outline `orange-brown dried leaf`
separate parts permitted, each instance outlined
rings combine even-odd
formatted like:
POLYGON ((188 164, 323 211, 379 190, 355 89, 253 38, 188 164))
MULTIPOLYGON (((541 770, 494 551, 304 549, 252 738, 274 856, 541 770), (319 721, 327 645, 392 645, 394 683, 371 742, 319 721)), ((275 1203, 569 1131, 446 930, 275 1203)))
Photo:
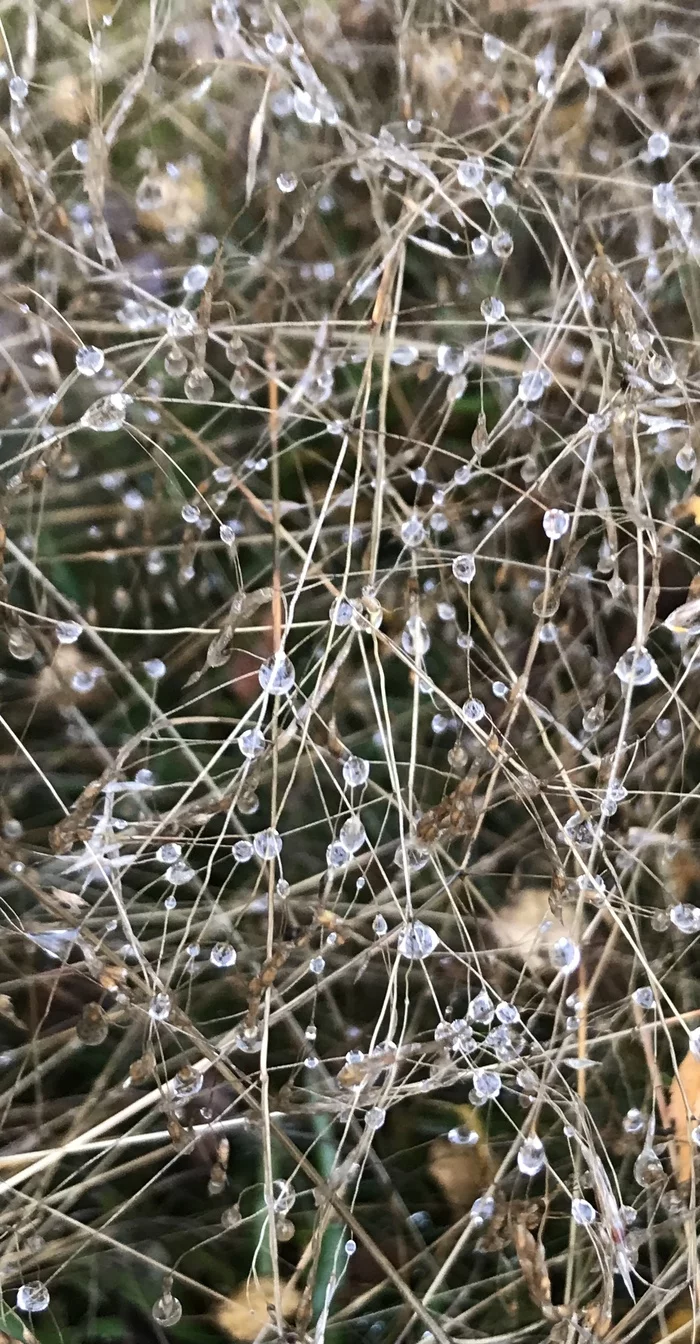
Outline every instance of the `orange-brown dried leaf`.
POLYGON ((670 1155, 678 1182, 690 1180, 693 1168, 693 1152, 694 1146, 690 1137, 691 1132, 700 1119, 700 1061, 689 1050, 680 1065, 669 1089, 668 1104, 668 1112, 675 1131, 675 1142, 670 1145, 670 1155))

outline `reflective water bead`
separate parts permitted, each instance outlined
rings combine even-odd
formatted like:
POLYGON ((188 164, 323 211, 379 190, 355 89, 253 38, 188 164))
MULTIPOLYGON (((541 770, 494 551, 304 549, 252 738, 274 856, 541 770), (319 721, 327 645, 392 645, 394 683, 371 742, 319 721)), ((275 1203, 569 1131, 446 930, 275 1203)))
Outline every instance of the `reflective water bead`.
MULTIPOLYGON (((496 234, 491 241, 491 248, 495 257, 502 260, 508 259, 512 254, 514 247, 514 242, 511 234, 507 231, 503 230, 496 234)), ((530 396, 524 400, 532 400, 537 398, 530 396)))
POLYGON ((414 548, 420 545, 425 541, 426 535, 424 526, 420 518, 416 515, 412 515, 401 525, 401 538, 404 544, 410 548, 414 548))
POLYGON ((16 1303, 17 1309, 24 1312, 41 1312, 48 1308, 50 1301, 49 1289, 40 1281, 34 1280, 21 1285, 17 1290, 16 1303))
POLYGON ((546 388, 546 381, 540 369, 524 371, 518 384, 517 395, 519 400, 525 403, 537 401, 542 397, 546 388))
POLYGON ((469 553, 463 553, 454 558, 452 562, 452 572, 454 576, 458 581, 466 584, 470 584, 475 576, 476 568, 475 560, 473 555, 469 553))
POLYGON ((409 367, 417 360, 419 353, 418 347, 411 345, 397 345, 392 351, 391 358, 391 362, 400 367, 409 367))
POLYGON ((202 1089, 204 1080, 203 1073, 199 1070, 187 1065, 178 1071, 173 1080, 173 1095, 180 1100, 188 1099, 199 1094, 202 1089))
POLYGON ((344 1248, 346 1255, 350 1256, 354 1255, 357 1249, 357 1243, 353 1239, 349 1239, 344 1243, 344 1248))
POLYGON ((176 862, 180 857, 182 852, 181 847, 178 843, 173 842, 169 842, 160 846, 156 853, 157 860, 162 863, 169 864, 176 862))
POLYGON ((196 524, 200 518, 200 510, 197 505, 190 503, 184 503, 181 509, 181 517, 187 524, 196 524))
POLYGON ((492 296, 482 301, 480 309, 483 318, 488 322, 497 322, 502 320, 505 315, 505 307, 502 301, 496 296, 492 296))
POLYGON ((367 838, 364 826, 358 817, 350 817, 343 825, 340 832, 340 841, 348 853, 353 854, 360 850, 366 842, 367 838))
POLYGON ((441 344, 437 350, 436 361, 438 370, 451 376, 462 373, 466 365, 468 352, 464 347, 441 344))
POLYGON ((406 623, 401 636, 401 643, 403 651, 412 658, 421 658, 429 651, 431 643, 430 635, 426 624, 418 614, 412 614, 406 623))
POLYGON ((632 995, 632 999, 635 1004, 645 1010, 649 1010, 654 1007, 654 997, 653 990, 648 986, 644 986, 635 990, 632 995))
POLYGON ((350 856, 344 845, 339 842, 333 842, 326 848, 326 862, 329 869, 338 869, 346 866, 349 861, 350 856))
POLYGON ((185 380, 183 387, 186 398, 194 403, 205 403, 211 400, 214 394, 214 385, 211 378, 203 368, 193 368, 185 380))
POLYGON ((298 181, 294 173, 290 172, 281 172, 276 179, 276 184, 279 190, 284 194, 290 194, 297 188, 298 181))
POLYGON ((84 376, 92 377, 99 373, 104 366, 105 360, 104 352, 96 346, 86 345, 78 348, 75 357, 75 365, 78 372, 84 376))
POLYGON ((82 628, 77 621, 69 620, 58 622, 56 629, 56 636, 59 643, 63 645, 69 645, 75 643, 78 639, 81 633, 82 628))
POLYGON ((640 1187, 644 1189, 651 1188, 663 1179, 664 1173, 662 1164, 656 1152, 650 1147, 645 1146, 635 1161, 633 1171, 635 1180, 640 1187))
POLYGON ((287 40, 283 33, 274 30, 269 32, 265 36, 265 45, 270 54, 278 56, 283 54, 287 47, 287 40))
POLYGON ((479 257, 485 256, 489 248, 489 240, 487 236, 480 234, 473 239, 471 245, 474 256, 479 257))
POLYGON ((655 680, 658 675, 658 669, 655 661, 644 646, 638 649, 633 646, 620 657, 615 667, 615 672, 620 681, 624 684, 631 684, 635 686, 644 686, 655 680))
POLYGON ((196 314, 184 306, 179 306, 168 310, 167 316, 167 330, 169 335, 174 338, 179 339, 192 334, 196 331, 197 325, 196 314))
POLYGON ((359 787, 364 785, 368 781, 370 769, 369 762, 361 758, 355 756, 351 756, 343 763, 343 776, 346 784, 350 787, 359 787))
POLYGON ((460 185, 465 188, 476 188, 483 180, 485 172, 485 164, 483 159, 479 156, 470 156, 459 163, 457 167, 457 179, 460 185))
POLYGON ((299 88, 295 88, 293 92, 293 109, 296 116, 302 123, 309 124, 320 124, 321 120, 321 112, 319 108, 306 90, 299 88))
POLYGON ((166 1327, 172 1327, 180 1321, 183 1311, 180 1301, 169 1292, 164 1294, 153 1304, 152 1315, 155 1322, 166 1327))
POLYGON ((166 664, 159 658, 147 659, 142 665, 144 671, 149 678, 154 681, 158 681, 164 677, 167 671, 166 664))
POLYGON ((568 532, 570 524, 570 515, 561 509, 554 508, 546 511, 543 516, 542 524, 545 534, 550 540, 555 541, 560 539, 568 532))
POLYGON ((477 1069, 472 1076, 473 1091, 480 1100, 493 1100, 500 1094, 502 1083, 500 1074, 487 1069, 477 1069))
POLYGON ((258 857, 264 860, 271 860, 279 856, 283 844, 282 837, 277 829, 270 827, 255 834, 253 838, 254 851, 258 857))
POLYGON ((402 926, 397 941, 397 950, 404 957, 410 960, 422 960, 434 952, 439 942, 439 937, 434 929, 420 921, 416 920, 402 926))
POLYGON ((13 75, 8 82, 8 91, 13 102, 20 105, 24 103, 28 95, 28 85, 25 79, 17 75, 13 75))
POLYGON ((126 418, 127 408, 132 399, 122 392, 116 392, 93 403, 84 413, 80 421, 81 426, 100 432, 114 432, 124 425, 126 418))
POLYGON ((652 132, 647 141, 647 152, 651 161, 667 157, 670 147, 670 140, 666 132, 652 132))
POLYGON ((500 58, 505 50, 505 46, 502 40, 493 34, 485 33, 482 39, 482 49, 486 58, 492 62, 497 62, 500 58))
POLYGON ((581 1198, 573 1198, 571 1208, 573 1221, 578 1225, 587 1226, 591 1224, 595 1221, 597 1216, 595 1208, 588 1200, 581 1198))
POLYGON ((552 945, 549 952, 550 963, 555 969, 567 975, 571 973, 579 966, 581 959, 581 952, 579 946, 571 939, 565 936, 556 940, 552 945))
POLYGON ((495 680, 492 684, 491 688, 493 693, 497 698, 504 699, 508 696, 508 688, 507 684, 499 680, 495 680))
POLYGON ((474 1022, 486 1025, 490 1025, 493 1020, 495 1011, 493 1002, 488 992, 484 988, 472 999, 469 1005, 467 1014, 469 1019, 474 1022))
POLYGON ((545 1165, 545 1157, 543 1145, 538 1136, 531 1136, 524 1141, 518 1153, 517 1160, 518 1167, 522 1174, 529 1176, 533 1176, 539 1173, 545 1165))
POLYGON ((641 1111, 637 1108, 630 1108, 624 1117, 622 1122, 624 1131, 629 1134, 639 1133, 645 1129, 646 1121, 641 1111))
POLYGON ((195 293, 203 290, 207 282, 209 275, 209 268, 199 263, 190 267, 183 276, 182 284, 183 290, 187 293, 195 293))
POLYGON ((254 759, 263 754, 266 745, 264 735, 259 728, 252 728, 244 731, 237 740, 239 749, 244 757, 248 759, 254 759))
POLYGON ((669 912, 670 920, 679 931, 688 935, 700 932, 700 909, 686 903, 680 903, 673 906, 669 912))
POLYGON ((669 386, 677 380, 677 375, 673 365, 668 359, 654 352, 649 358, 647 367, 650 378, 656 383, 662 386, 669 386))
POLYGON ((286 694, 293 688, 295 680, 295 671, 291 661, 281 650, 267 659, 261 666, 258 673, 258 679, 262 690, 274 695, 286 694))
POLYGON ((214 945, 210 953, 210 960, 213 965, 218 968, 227 968, 236 964, 237 958, 237 953, 235 948, 229 943, 221 942, 214 945))
POLYGON ((462 1145, 472 1147, 477 1145, 479 1141, 479 1136, 478 1132, 472 1129, 467 1125, 460 1125, 449 1130, 447 1137, 449 1142, 456 1145, 462 1145))
POLYGON ((177 908, 177 900, 174 895, 170 895, 165 898, 164 905, 166 910, 171 911, 177 908))
POLYGON ((485 715, 485 706, 481 700, 475 698, 471 698, 464 703, 464 716, 468 722, 479 722, 485 715))
POLYGON ((193 869, 185 860, 180 860, 171 865, 164 874, 165 880, 175 885, 183 885, 191 881, 195 874, 193 869))
POLYGON ((486 1195, 477 1198, 473 1203, 470 1210, 470 1216, 479 1223, 486 1221, 492 1217, 495 1210, 495 1198, 490 1195, 486 1195))
POLYGON ((188 364, 187 357, 180 347, 174 345, 167 350, 164 361, 165 372, 171 377, 179 378, 184 376, 187 370, 188 364))
POLYGON ((314 975, 318 975, 322 974, 325 968, 325 959, 321 956, 314 956, 309 963, 309 971, 314 975))
POLYGON ((689 473, 693 471, 696 467, 697 459, 695 450, 691 444, 684 444, 678 451, 675 458, 676 465, 681 471, 689 473))
POLYGON ((156 1021, 164 1021, 169 1018, 171 1010, 171 1003, 170 996, 166 993, 160 992, 152 998, 148 1008, 149 1016, 156 1021))

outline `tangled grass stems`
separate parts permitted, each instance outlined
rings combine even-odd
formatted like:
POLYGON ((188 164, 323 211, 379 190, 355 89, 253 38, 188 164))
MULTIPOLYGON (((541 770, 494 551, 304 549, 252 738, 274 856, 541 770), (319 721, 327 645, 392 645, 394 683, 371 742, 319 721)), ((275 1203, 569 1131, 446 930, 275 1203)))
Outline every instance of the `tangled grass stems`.
POLYGON ((0 134, 2 657, 0 847, 1 970, 0 1329, 12 1339, 367 1342, 694 1339, 697 1282, 695 1154, 700 1145, 698 710, 698 140, 699 15, 661 0, 570 5, 315 0, 305 7, 224 0, 8 0, 0 9, 3 118, 0 134))

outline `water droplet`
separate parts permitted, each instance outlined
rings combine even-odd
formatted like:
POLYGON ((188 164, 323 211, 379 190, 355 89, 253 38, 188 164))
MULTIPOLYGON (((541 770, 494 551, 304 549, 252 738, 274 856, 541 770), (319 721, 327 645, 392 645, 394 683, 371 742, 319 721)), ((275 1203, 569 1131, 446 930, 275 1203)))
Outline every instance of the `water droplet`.
POLYGON ((561 509, 555 508, 546 511, 543 517, 542 523, 545 534, 551 541, 559 540, 568 532, 570 524, 570 515, 561 509))
POLYGON ((484 33, 482 40, 482 47, 485 57, 492 62, 497 62, 501 57, 505 49, 505 45, 501 39, 494 35, 489 33, 484 33))
POLYGON ((627 1112, 623 1119, 623 1130, 629 1134, 633 1134, 641 1132, 645 1129, 646 1123, 645 1119, 641 1111, 637 1108, 630 1108, 627 1112))
POLYGON ((211 378, 203 368, 193 368, 187 376, 183 385, 185 395, 188 400, 197 403, 205 403, 210 401, 214 394, 214 385, 211 378))
POLYGON ((460 374, 464 371, 467 361, 468 352, 464 347, 441 344, 437 350, 436 363, 439 371, 452 376, 460 374))
POLYGON ((551 965, 557 970, 567 975, 571 973, 579 966, 581 959, 581 952, 579 947, 574 941, 567 937, 560 937, 550 948, 549 957, 551 965))
POLYGON ((181 857, 181 846, 173 841, 160 846, 156 853, 157 860, 162 863, 169 864, 176 862, 181 857))
POLYGON ((403 926, 399 934, 397 942, 397 948, 400 954, 410 960, 421 960, 433 953, 437 947, 439 942, 438 934, 429 926, 417 920, 403 926))
POLYGON ((504 319, 505 313, 505 307, 502 301, 498 297, 492 296, 482 301, 480 309, 482 315, 487 322, 498 322, 504 319))
POLYGON ((658 669, 655 661, 644 646, 638 649, 632 646, 620 658, 615 667, 615 673, 623 684, 631 684, 635 686, 644 686, 655 680, 658 675, 658 669))
POLYGON ((634 1163, 633 1174, 638 1185, 644 1189, 650 1188, 663 1179, 664 1174, 661 1162, 657 1154, 651 1147, 645 1146, 642 1150, 634 1163))
POLYGON ((521 1173, 530 1176, 536 1175, 545 1166, 545 1157, 543 1145, 538 1136, 531 1136, 524 1141, 518 1153, 517 1160, 518 1167, 521 1173))
POLYGON ((166 1327, 171 1327, 177 1324, 182 1316, 182 1306, 179 1300, 170 1293, 165 1293, 153 1304, 152 1315, 155 1322, 166 1327))
POLYGON ((178 378, 183 377, 187 371, 188 363, 187 357, 182 349, 178 345, 173 345, 167 350, 164 361, 165 372, 171 377, 178 378))
MULTIPOLYGON (((25 79, 17 75, 13 75, 8 82, 8 91, 13 102, 20 105, 24 103, 28 95, 28 85, 25 79)), ((41 1308, 34 1308, 35 1310, 41 1308)))
POLYGON ((17 1309, 24 1312, 41 1312, 48 1308, 50 1301, 49 1289, 40 1281, 36 1280, 21 1285, 17 1290, 16 1303, 17 1309))
POLYGON ((485 172, 485 164, 483 159, 479 156, 472 156, 461 161, 457 167, 457 179, 460 185, 465 188, 476 188, 483 180, 485 172))
POLYGON ((36 644, 26 629, 22 627, 17 627, 12 630, 8 638, 8 649, 12 656, 19 661, 25 661, 31 658, 36 651, 36 644))
POLYGON ((258 678, 261 688, 273 695, 287 694, 293 688, 295 680, 295 672, 291 659, 287 658, 282 650, 266 660, 259 669, 258 678))
POLYGON ((417 515, 412 515, 402 524, 401 531, 401 538, 404 544, 410 548, 414 548, 420 546, 425 541, 426 535, 425 529, 421 520, 417 515))
POLYGON ((183 276, 182 284, 183 290, 187 293, 196 293, 204 289, 209 276, 209 268, 199 263, 190 267, 183 276))
POLYGON ((78 372, 87 377, 93 377, 103 369, 105 361, 104 351, 95 346, 90 345, 78 347, 75 357, 75 365, 78 372))
POLYGON ((232 848, 232 853, 235 859, 239 862, 248 862, 253 855, 254 851, 253 844, 247 840, 242 839, 235 842, 232 848))
POLYGON ((170 997, 167 993, 161 992, 153 997, 149 1005, 148 1011, 151 1018, 156 1021, 164 1021, 168 1020, 171 1010, 171 1002, 170 997))
POLYGON ((597 1216, 595 1208, 588 1200, 581 1198, 574 1198, 571 1207, 573 1221, 578 1225, 587 1226, 591 1224, 595 1221, 597 1216))
POLYGON ((56 636, 59 643, 65 645, 69 645, 75 643, 81 634, 82 628, 78 622, 70 620, 58 622, 56 629, 56 636))
POLYGON ((693 471, 696 467, 697 459, 695 450, 691 444, 684 444, 678 451, 675 458, 676 466, 682 471, 688 473, 693 471))
MULTIPOLYGON (((495 257, 504 260, 509 258, 512 254, 514 247, 514 242, 511 234, 507 230, 502 230, 493 237, 491 241, 491 248, 495 257)), ((528 401, 537 399, 534 395, 529 395, 521 399, 528 401)))
POLYGON ((343 776, 346 784, 350 787, 360 787, 364 785, 369 778, 369 773, 370 769, 369 762, 361 758, 355 756, 351 756, 343 763, 343 776))
POLYGON ((652 132, 647 141, 647 150, 649 157, 652 161, 666 157, 670 148, 670 140, 666 132, 652 132))
POLYGON ((187 884, 195 875, 194 869, 187 863, 183 860, 179 860, 169 866, 164 875, 165 880, 177 886, 187 884))
POLYGON ((384 1125, 386 1117, 386 1109, 376 1106, 369 1109, 365 1115, 365 1124, 366 1128, 372 1131, 376 1131, 384 1125))
POLYGON ((255 834, 253 838, 254 851, 258 857, 264 860, 272 860, 280 855, 283 842, 279 831, 274 828, 270 827, 255 834))
POLYGON ((210 953, 210 961, 216 968, 227 968, 236 964, 237 958, 237 954, 236 949, 229 943, 221 942, 214 945, 210 953))
POLYGON ((475 575, 476 567, 474 556, 469 553, 464 553, 455 557, 452 562, 452 572, 454 576, 459 582, 467 584, 471 583, 475 575))
POLYGON ((290 194, 297 188, 298 181, 294 173, 290 172, 282 172, 277 176, 276 183, 279 190, 284 194, 290 194))
POLYGON ((263 754, 266 745, 264 735, 259 728, 251 728, 243 732, 237 740, 239 749, 244 757, 248 759, 255 759, 263 754))
POLYGON ((126 419, 127 408, 132 398, 121 392, 116 392, 94 402, 84 413, 80 421, 81 426, 99 432, 114 432, 122 427, 126 419))

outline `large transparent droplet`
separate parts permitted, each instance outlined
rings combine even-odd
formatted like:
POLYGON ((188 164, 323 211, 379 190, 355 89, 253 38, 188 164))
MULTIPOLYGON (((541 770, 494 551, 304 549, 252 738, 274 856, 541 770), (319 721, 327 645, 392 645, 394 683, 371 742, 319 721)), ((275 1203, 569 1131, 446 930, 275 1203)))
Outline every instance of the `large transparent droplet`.
POLYGON ((637 648, 632 645, 619 659, 615 667, 615 672, 621 682, 626 685, 643 686, 655 680, 658 675, 658 670, 655 660, 644 646, 637 648))
POLYGON ((434 952, 439 943, 439 935, 429 926, 417 920, 403 926, 399 933, 397 947, 400 954, 409 960, 422 960, 434 952))

